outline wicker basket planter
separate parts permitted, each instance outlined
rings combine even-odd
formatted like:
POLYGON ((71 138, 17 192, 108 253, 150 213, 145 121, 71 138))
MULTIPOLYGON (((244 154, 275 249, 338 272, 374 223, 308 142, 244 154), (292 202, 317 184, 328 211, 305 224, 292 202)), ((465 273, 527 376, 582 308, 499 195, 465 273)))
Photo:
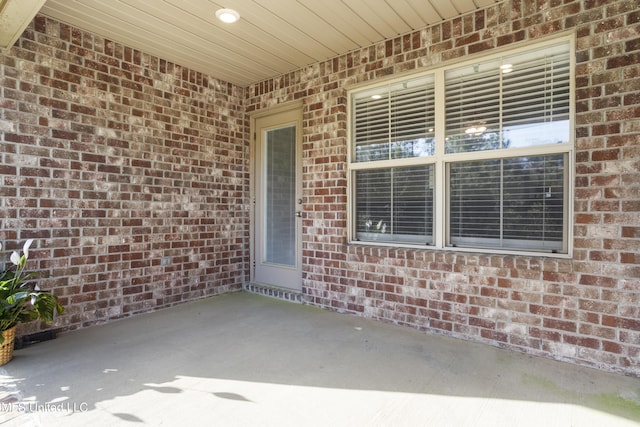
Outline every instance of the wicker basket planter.
POLYGON ((13 355, 15 334, 16 326, 15 326, 7 330, 2 331, 3 342, 0 345, 0 367, 12 360, 13 355))
POLYGON ((12 359, 14 347, 15 333, 15 326, 20 323, 39 320, 45 323, 52 323, 55 312, 62 314, 65 310, 60 304, 57 297, 50 292, 42 290, 32 281, 37 275, 25 271, 30 249, 34 239, 30 239, 25 242, 21 251, 13 251, 9 259, 10 263, 3 263, 4 270, 0 270, 0 299, 2 303, 2 309, 0 313, 0 330, 2 334, 0 342, 0 365, 4 365, 12 359))

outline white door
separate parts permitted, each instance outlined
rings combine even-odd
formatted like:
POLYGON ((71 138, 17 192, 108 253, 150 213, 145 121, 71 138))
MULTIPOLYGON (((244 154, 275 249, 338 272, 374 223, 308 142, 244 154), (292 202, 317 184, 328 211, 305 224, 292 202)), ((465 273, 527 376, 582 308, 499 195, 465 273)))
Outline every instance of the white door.
POLYGON ((252 266, 252 279, 254 283, 294 290, 302 290, 302 275, 301 262, 302 258, 301 241, 302 234, 301 135, 301 110, 297 108, 255 118, 254 127, 254 151, 255 155, 254 172, 254 238, 252 266))

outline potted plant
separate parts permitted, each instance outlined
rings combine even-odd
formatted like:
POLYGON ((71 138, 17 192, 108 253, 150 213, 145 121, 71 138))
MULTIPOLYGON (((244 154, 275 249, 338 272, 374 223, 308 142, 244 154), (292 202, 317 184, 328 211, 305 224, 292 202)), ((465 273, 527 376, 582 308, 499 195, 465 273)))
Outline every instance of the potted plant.
POLYGON ((41 290, 38 285, 31 282, 35 275, 24 271, 29 255, 29 249, 34 240, 28 239, 22 249, 22 256, 15 250, 10 257, 10 263, 0 274, 0 365, 4 365, 12 359, 16 325, 20 323, 39 319, 47 323, 52 322, 55 312, 62 314, 65 310, 60 304, 57 297, 49 292, 41 290))

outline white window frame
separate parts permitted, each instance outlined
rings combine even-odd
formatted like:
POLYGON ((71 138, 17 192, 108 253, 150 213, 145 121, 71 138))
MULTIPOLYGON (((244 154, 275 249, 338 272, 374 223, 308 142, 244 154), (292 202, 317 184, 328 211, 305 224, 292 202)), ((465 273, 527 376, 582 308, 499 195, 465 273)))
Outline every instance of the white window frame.
POLYGON ((568 258, 573 257, 573 247, 575 160, 575 36, 568 35, 550 39, 542 42, 526 43, 517 48, 501 49, 496 53, 475 56, 470 60, 451 63, 441 67, 427 69, 418 73, 404 74, 400 77, 378 81, 374 84, 361 85, 350 88, 347 93, 348 111, 348 128, 347 132, 348 150, 347 156, 348 170, 347 178, 348 194, 348 238, 350 244, 358 245, 419 248, 463 252, 568 258), (457 68, 537 49, 541 49, 567 41, 569 45, 570 76, 569 81, 569 139, 568 143, 445 154, 445 71, 457 68), (564 222, 564 239, 562 252, 506 248, 447 246, 449 226, 447 179, 447 165, 454 162, 552 154, 565 154, 567 161, 565 167, 564 222), (415 157, 367 162, 356 162, 353 158, 354 149, 353 132, 354 113, 353 94, 416 78, 431 73, 435 79, 435 152, 433 156, 415 157), (353 178, 355 171, 376 168, 401 167, 434 164, 434 203, 433 245, 420 245, 398 242, 359 241, 356 237, 355 216, 355 187, 353 178))

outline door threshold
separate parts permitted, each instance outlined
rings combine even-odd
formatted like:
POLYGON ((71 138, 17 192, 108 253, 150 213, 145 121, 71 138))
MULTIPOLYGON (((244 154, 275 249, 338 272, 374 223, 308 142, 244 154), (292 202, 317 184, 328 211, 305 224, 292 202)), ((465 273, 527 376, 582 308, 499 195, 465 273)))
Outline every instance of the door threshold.
POLYGON ((303 296, 302 292, 290 289, 271 286, 258 283, 245 283, 243 287, 244 290, 251 293, 267 296, 296 303, 303 303, 303 296))

